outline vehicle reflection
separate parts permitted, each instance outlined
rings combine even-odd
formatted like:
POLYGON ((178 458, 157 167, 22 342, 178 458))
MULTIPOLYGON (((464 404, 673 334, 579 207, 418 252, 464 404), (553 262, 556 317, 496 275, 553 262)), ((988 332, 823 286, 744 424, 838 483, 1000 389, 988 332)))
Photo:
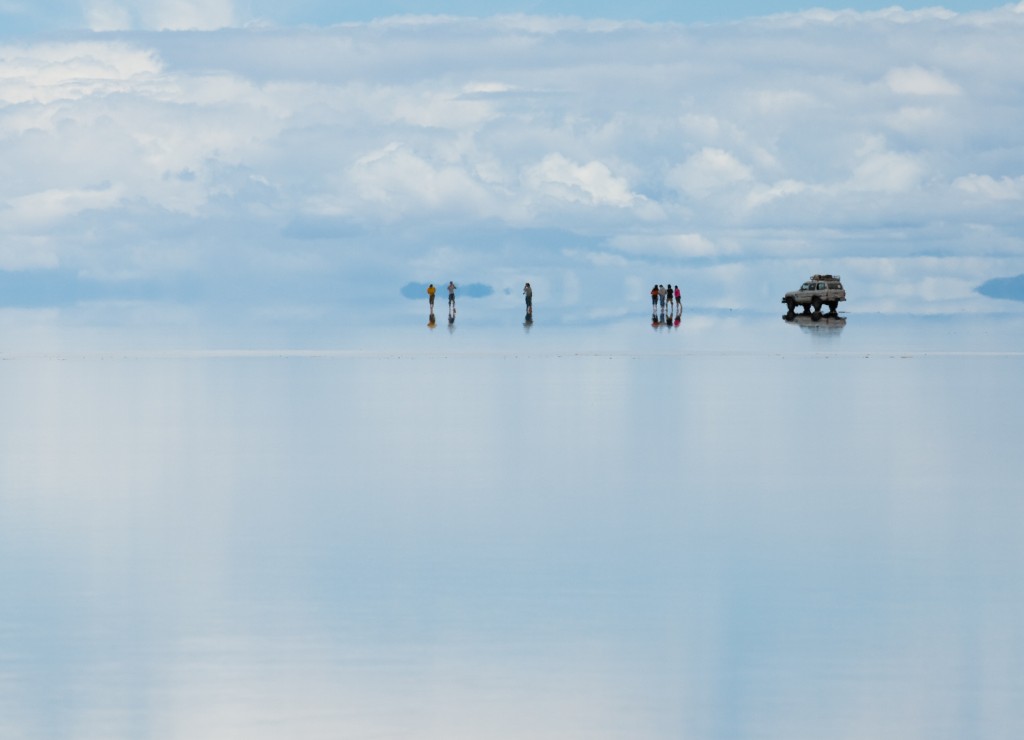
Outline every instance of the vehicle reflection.
POLYGON ((824 314, 815 313, 786 314, 781 317, 787 323, 799 326, 806 332, 819 335, 832 334, 838 334, 846 326, 847 317, 830 314, 824 314))

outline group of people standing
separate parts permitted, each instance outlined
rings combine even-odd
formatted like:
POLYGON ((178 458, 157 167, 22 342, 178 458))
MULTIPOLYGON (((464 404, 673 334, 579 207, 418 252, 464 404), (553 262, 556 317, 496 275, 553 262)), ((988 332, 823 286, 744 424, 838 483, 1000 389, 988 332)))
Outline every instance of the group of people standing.
MULTIPOLYGON (((448 292, 449 318, 450 324, 454 319, 456 311, 455 304, 455 294, 457 287, 452 280, 447 286, 448 292)), ((523 293, 525 300, 527 317, 532 317, 532 299, 533 293, 531 285, 528 281, 524 286, 523 293)), ((437 290, 431 282, 427 289, 431 319, 433 319, 435 298, 437 290)))
POLYGON ((656 313, 660 309, 661 312, 672 312, 674 308, 677 314, 682 311, 681 292, 679 286, 668 284, 665 285, 655 284, 651 291, 652 303, 652 313, 656 313))
MULTIPOLYGON (((455 292, 457 287, 452 280, 448 285, 448 294, 449 316, 454 318, 455 312, 455 292)), ((430 313, 434 314, 434 306, 436 291, 435 287, 432 283, 428 285, 427 292, 429 301, 430 313)))
MULTIPOLYGON (((455 294, 457 287, 451 280, 448 285, 448 318, 449 328, 453 329, 456 314, 455 299, 455 294)), ((435 297, 437 290, 432 283, 428 285, 427 291, 429 302, 429 313, 428 326, 432 328, 436 325, 434 310, 435 297)))
MULTIPOLYGON (((681 315, 682 309, 681 291, 679 285, 665 284, 667 285, 655 284, 651 290, 652 306, 652 314, 657 315, 659 311, 670 316, 674 312, 677 318, 681 315)), ((455 302, 455 295, 457 287, 452 280, 447 286, 448 292, 449 324, 454 323, 456 313, 455 302)), ((525 300, 527 321, 532 321, 532 301, 533 293, 531 285, 527 282, 522 290, 525 300)), ((434 306, 437 289, 431 282, 427 289, 430 312, 430 326, 434 324, 434 306)))

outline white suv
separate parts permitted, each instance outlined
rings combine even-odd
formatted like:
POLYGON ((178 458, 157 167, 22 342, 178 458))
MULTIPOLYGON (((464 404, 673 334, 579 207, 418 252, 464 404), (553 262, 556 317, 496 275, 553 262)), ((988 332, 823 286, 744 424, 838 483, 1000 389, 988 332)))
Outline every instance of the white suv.
POLYGON ((803 313, 820 314, 822 305, 828 306, 832 316, 837 313, 839 301, 846 301, 846 294, 838 275, 814 275, 797 290, 786 293, 781 302, 786 304, 790 315, 794 313, 797 305, 803 306, 803 313))

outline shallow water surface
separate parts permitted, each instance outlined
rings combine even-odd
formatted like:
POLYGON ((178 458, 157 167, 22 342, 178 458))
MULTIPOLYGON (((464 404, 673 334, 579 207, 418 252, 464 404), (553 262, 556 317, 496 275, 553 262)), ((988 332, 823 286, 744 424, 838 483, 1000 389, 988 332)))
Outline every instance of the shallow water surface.
POLYGON ((1024 730, 1024 600, 1020 439, 1024 430, 1024 335, 1016 318, 989 321, 854 317, 837 330, 791 325, 779 320, 689 316, 678 329, 634 324, 580 329, 475 327, 372 334, 306 352, 25 352, 0 361, 0 736, 21 738, 684 738, 1018 738, 1024 730))

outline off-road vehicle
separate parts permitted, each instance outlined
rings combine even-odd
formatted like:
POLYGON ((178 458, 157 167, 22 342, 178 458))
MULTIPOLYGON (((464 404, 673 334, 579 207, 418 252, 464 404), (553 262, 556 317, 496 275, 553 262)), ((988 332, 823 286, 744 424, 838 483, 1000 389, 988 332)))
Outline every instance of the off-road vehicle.
POLYGON ((812 313, 820 316, 822 306, 828 306, 831 315, 836 315, 839 302, 846 300, 846 294, 838 275, 827 275, 814 275, 797 290, 786 293, 781 302, 787 305, 788 314, 793 314, 798 305, 803 307, 803 313, 812 313))

